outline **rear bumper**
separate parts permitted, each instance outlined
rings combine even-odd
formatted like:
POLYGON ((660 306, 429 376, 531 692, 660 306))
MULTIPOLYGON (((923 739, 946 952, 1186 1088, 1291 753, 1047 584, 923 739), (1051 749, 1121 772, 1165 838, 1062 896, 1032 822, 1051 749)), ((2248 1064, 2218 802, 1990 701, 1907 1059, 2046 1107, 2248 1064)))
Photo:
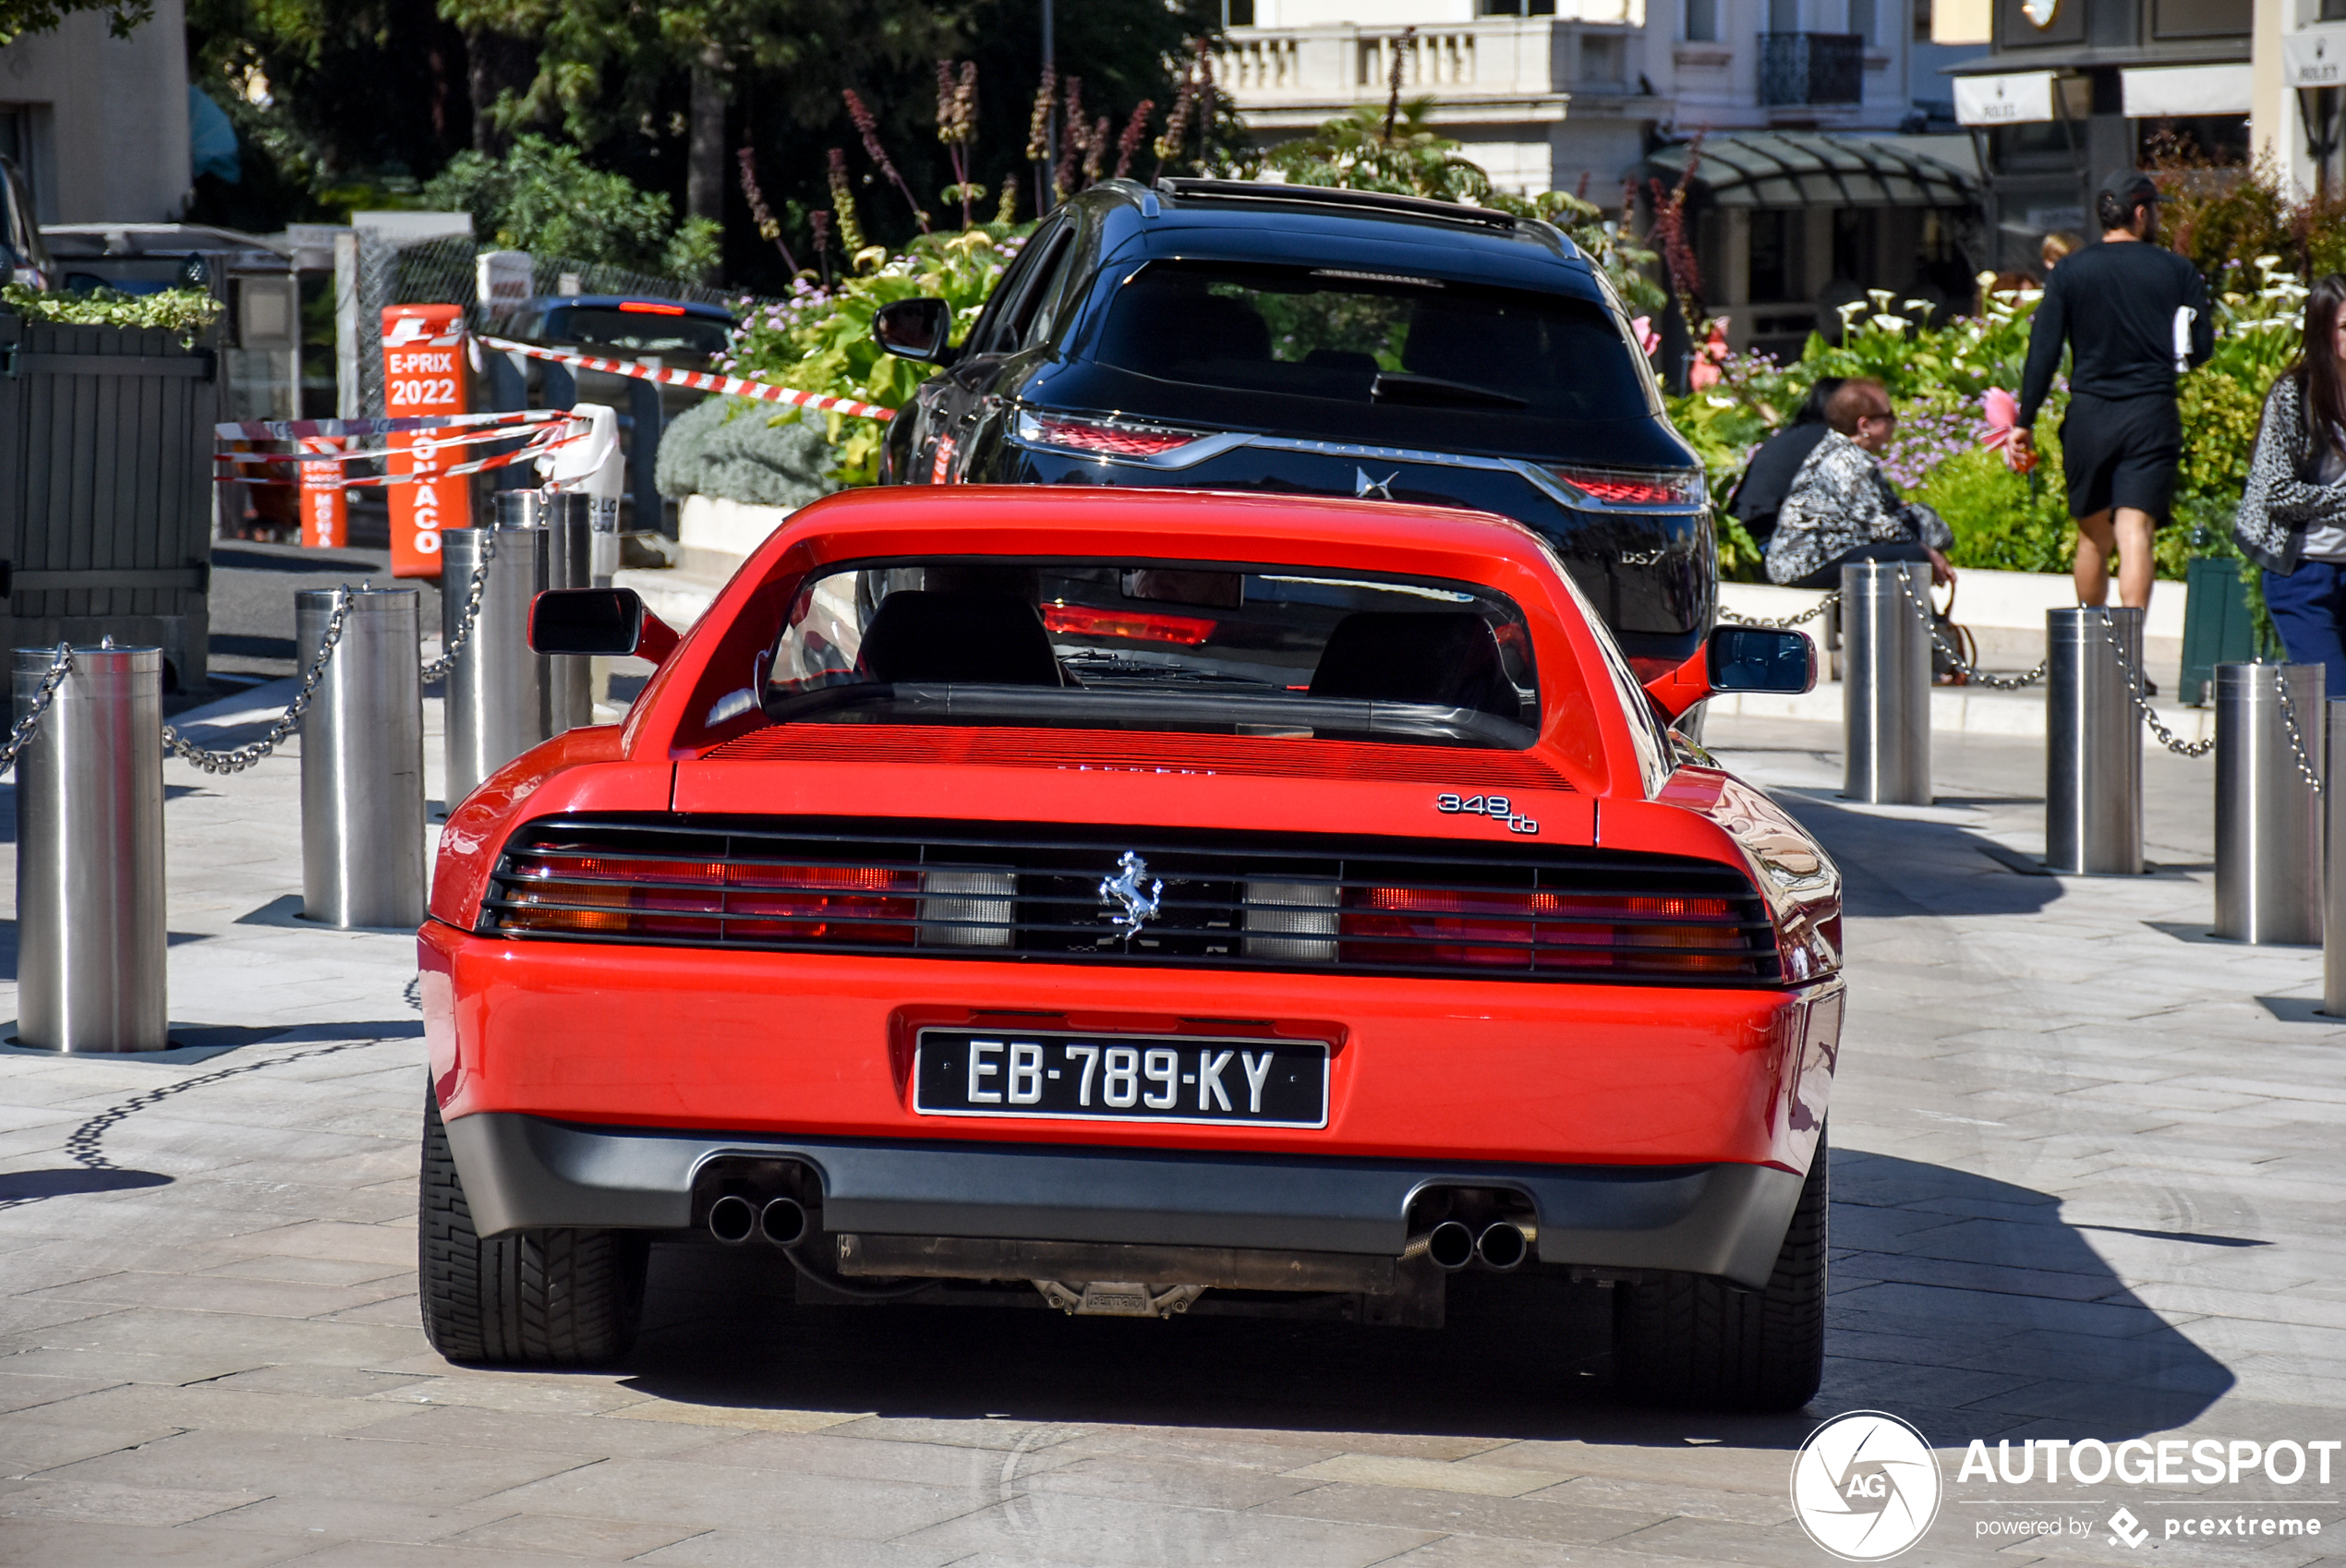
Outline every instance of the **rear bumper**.
POLYGON ((801 1160, 821 1177, 823 1224, 829 1232, 1210 1247, 1398 1256, 1405 1248, 1409 1201, 1426 1187, 1502 1188, 1523 1193, 1538 1213, 1537 1254, 1542 1262, 1711 1273, 1756 1286, 1767 1281, 1802 1186, 1802 1176, 1772 1166, 1735 1163, 1668 1166, 1570 1166, 1131 1150, 1116 1148, 819 1139, 577 1125, 513 1112, 481 1112, 450 1119, 447 1130, 477 1227, 483 1236, 548 1226, 675 1229, 690 1224, 695 1176, 707 1161, 726 1156, 801 1160))

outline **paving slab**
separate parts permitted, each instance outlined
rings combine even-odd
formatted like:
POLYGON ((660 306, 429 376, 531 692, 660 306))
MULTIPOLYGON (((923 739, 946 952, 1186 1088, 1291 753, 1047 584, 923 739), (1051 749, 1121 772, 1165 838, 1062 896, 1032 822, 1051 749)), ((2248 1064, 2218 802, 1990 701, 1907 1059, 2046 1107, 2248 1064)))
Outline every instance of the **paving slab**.
MULTIPOLYGON (((1017 1311, 799 1308, 777 1260, 683 1244, 655 1247, 644 1344, 624 1367, 571 1376, 453 1368, 430 1353, 415 1321, 413 1182, 422 1055, 409 935, 310 927, 298 915, 294 755, 218 780, 173 764, 168 810, 175 1050, 148 1058, 60 1058, 0 1047, 0 1563, 424 1564, 583 1562, 893 1568, 1248 1562, 1471 1566, 1828 1562, 1790 1520, 1790 1457, 1819 1420, 1864 1406, 1912 1419, 1941 1450, 1950 1501, 1909 1562, 2132 1562, 2100 1529, 2118 1501, 2151 1525, 2223 1502, 2223 1487, 2093 1487, 2095 1532, 2053 1542, 1977 1534, 1981 1521, 2021 1517, 2026 1490, 1954 1478, 1969 1439, 2302 1441, 2333 1432, 2346 1405, 2345 1030, 2318 1018, 2319 953, 2211 943, 2210 765, 2147 754, 2149 877, 2071 879, 2013 870, 2042 844, 2042 749, 2023 739, 1941 731, 1934 806, 1878 808, 1840 800, 1836 726, 1732 715, 1710 723, 1708 742, 1814 826, 1848 877, 1851 1007, 1833 1116, 1833 1286, 1826 1386, 1808 1411, 1763 1418, 1647 1409, 1613 1383, 1603 1295, 1592 1287, 1530 1307, 1469 1276, 1440 1333, 1202 1317, 1139 1325, 1017 1311)), ((2308 1563, 2323 1552, 2325 1536, 2237 1554, 2161 1540, 2159 1562, 2308 1563)), ((2331 1480, 2262 1500, 2346 1526, 2346 1453, 2331 1480)))

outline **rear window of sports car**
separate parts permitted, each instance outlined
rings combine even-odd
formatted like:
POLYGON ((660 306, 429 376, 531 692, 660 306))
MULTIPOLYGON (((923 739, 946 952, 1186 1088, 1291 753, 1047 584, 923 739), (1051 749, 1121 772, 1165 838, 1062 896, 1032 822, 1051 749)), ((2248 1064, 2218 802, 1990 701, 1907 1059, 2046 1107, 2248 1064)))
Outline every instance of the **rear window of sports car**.
POLYGON ((961 560, 869 561, 828 572, 802 584, 773 650, 761 705, 776 722, 992 724, 1345 739, 1521 749, 1535 738, 1540 711, 1530 640, 1520 611, 1508 599, 1471 585, 1274 566, 1207 567, 1145 561, 961 560))
POLYGON ((1122 280, 1106 316, 1096 357, 1104 365, 1162 380, 1242 392, 1285 393, 1343 401, 1582 418, 1612 418, 1646 409, 1647 394, 1623 329, 1603 307, 1577 298, 1367 270, 1155 260, 1122 280))

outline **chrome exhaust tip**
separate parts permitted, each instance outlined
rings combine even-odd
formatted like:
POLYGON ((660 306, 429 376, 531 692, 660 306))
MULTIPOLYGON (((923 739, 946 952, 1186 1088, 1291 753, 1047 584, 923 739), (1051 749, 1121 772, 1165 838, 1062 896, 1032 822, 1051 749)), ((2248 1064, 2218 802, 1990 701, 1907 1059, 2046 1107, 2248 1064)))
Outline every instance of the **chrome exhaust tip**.
POLYGON ((807 1215, 803 1204, 789 1197, 779 1197, 766 1203, 759 1216, 759 1228, 766 1240, 776 1246, 786 1248, 795 1245, 806 1235, 807 1215))
POLYGON ((1475 1236, 1466 1224, 1455 1220, 1446 1220, 1433 1227, 1426 1237, 1426 1256, 1444 1272, 1456 1272, 1466 1267, 1475 1256, 1475 1236))
POLYGON ((1510 1272, 1522 1264, 1529 1256, 1529 1241, 1523 1230, 1515 1224, 1500 1220, 1483 1228, 1475 1244, 1475 1253, 1486 1267, 1495 1272, 1510 1272))
POLYGON ((710 1207, 707 1223, 709 1233, 720 1242, 729 1246, 739 1245, 748 1240, 757 1226, 759 1216, 756 1209, 748 1199, 736 1195, 727 1195, 718 1199, 710 1207))

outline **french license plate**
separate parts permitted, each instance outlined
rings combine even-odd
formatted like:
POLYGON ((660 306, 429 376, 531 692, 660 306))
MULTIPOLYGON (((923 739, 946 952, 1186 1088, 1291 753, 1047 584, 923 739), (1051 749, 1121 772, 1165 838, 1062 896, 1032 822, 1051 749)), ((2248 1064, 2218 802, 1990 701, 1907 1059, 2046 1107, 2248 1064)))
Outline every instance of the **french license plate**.
POLYGON ((925 1115, 1178 1122, 1316 1128, 1326 1125, 1327 1045, 1315 1042, 928 1029, 920 1031, 916 1042, 914 1109, 925 1115))

